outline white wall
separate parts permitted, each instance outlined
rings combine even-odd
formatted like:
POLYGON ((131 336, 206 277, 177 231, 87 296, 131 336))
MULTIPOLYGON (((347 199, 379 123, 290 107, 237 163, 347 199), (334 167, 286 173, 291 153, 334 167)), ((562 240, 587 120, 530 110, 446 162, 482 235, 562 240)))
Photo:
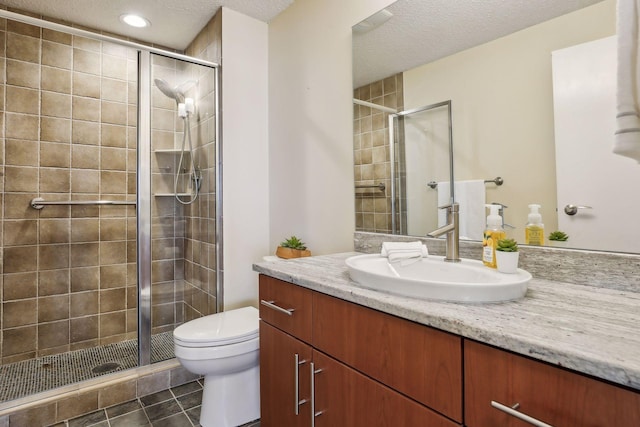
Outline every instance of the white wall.
POLYGON ((263 256, 270 251, 269 238, 269 213, 268 114, 267 90, 268 84, 268 26, 264 23, 223 7, 222 14, 222 131, 224 167, 223 171, 224 261, 224 310, 257 303, 257 281, 251 264, 261 261, 263 256))
POLYGON ((351 26, 391 3, 391 0, 297 0, 269 24, 269 166, 270 248, 273 252, 280 241, 294 234, 306 241, 313 255, 352 250, 355 225, 353 164, 351 26))

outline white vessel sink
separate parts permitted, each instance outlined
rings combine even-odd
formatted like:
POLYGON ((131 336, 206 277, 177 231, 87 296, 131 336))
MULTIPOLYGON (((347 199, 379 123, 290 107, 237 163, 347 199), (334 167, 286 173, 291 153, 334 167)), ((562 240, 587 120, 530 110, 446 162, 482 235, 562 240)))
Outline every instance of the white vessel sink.
POLYGON ((521 298, 525 295, 528 283, 532 277, 530 273, 520 269, 515 274, 505 274, 487 267, 480 261, 465 259, 458 263, 443 262, 443 257, 430 256, 406 266, 388 264, 388 259, 377 254, 350 257, 346 261, 351 278, 362 287, 408 297, 436 300, 476 303, 507 301, 521 298))

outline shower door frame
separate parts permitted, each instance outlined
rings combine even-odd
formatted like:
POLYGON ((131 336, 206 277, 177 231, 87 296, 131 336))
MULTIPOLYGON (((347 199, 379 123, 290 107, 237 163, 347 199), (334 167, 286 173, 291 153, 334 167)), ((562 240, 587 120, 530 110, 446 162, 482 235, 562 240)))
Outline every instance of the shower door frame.
POLYGON ((453 146, 452 123, 452 101, 448 100, 395 113, 390 113, 388 117, 390 169, 391 183, 390 187, 391 199, 391 220, 392 226, 391 234, 403 234, 402 229, 403 225, 399 223, 400 211, 402 208, 397 206, 401 203, 397 200, 397 195, 399 191, 400 179, 396 170, 396 152, 395 145, 401 142, 397 136, 396 127, 396 123, 402 118, 415 114, 443 107, 447 107, 448 123, 448 132, 449 144, 448 148, 449 160, 450 201, 451 203, 455 200, 454 185, 454 157, 453 146))
POLYGON ((137 132, 136 209, 138 301, 138 366, 151 365, 151 207, 152 203, 151 186, 151 53, 207 67, 214 69, 214 84, 215 98, 214 103, 216 150, 215 156, 216 172, 216 229, 216 312, 223 311, 223 263, 222 174, 222 139, 220 109, 220 64, 113 37, 36 18, 5 10, 0 10, 0 17, 26 24, 87 38, 115 44, 138 50, 138 96, 137 111, 138 115, 137 132))

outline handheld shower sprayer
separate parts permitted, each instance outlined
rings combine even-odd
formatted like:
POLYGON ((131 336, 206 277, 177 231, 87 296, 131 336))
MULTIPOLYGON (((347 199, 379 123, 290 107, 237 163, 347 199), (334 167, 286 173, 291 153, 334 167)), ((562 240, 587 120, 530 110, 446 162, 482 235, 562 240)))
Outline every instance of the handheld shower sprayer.
POLYGON ((185 92, 198 83, 193 80, 188 80, 176 87, 171 87, 164 79, 155 79, 154 82, 157 88, 166 96, 176 101, 178 112, 178 116, 183 119, 184 126, 181 151, 174 182, 174 191, 176 200, 183 205, 187 205, 193 203, 197 199, 202 181, 202 176, 200 171, 195 165, 195 159, 191 136, 190 122, 189 117, 195 113, 195 106, 194 99, 190 97, 185 97, 185 92), (193 182, 193 193, 189 201, 183 201, 180 197, 178 191, 178 184, 185 159, 185 150, 187 140, 189 145, 190 162, 190 181, 193 182))

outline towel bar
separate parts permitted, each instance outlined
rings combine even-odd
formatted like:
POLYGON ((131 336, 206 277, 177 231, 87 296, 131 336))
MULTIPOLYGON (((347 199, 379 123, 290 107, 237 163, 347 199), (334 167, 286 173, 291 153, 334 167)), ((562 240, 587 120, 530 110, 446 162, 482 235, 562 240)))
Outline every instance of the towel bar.
MULTIPOLYGON (((484 183, 493 183, 499 186, 503 185, 504 181, 501 177, 497 177, 489 180, 484 180, 484 183)), ((433 189, 437 188, 438 184, 436 181, 431 181, 427 183, 427 187, 428 186, 433 189)))
POLYGON ((30 201, 30 206, 35 209, 39 210, 44 208, 44 206, 51 205, 136 205, 136 201, 113 201, 109 200, 77 201, 47 201, 42 198, 35 198, 30 201))

